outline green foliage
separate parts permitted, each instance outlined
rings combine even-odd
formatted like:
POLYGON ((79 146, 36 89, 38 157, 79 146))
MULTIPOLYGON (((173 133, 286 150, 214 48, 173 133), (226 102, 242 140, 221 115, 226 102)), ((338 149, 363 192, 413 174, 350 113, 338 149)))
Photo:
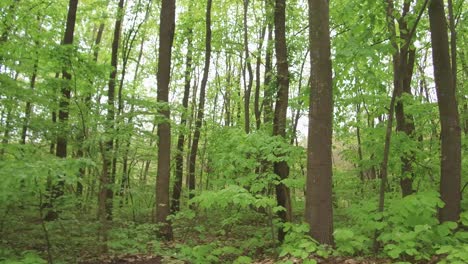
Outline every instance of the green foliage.
POLYGON ((384 252, 389 256, 395 259, 402 257, 410 257, 417 260, 422 259, 430 259, 434 251, 434 241, 443 244, 450 242, 453 230, 458 226, 454 223, 447 222, 440 225, 436 217, 437 208, 444 206, 436 192, 426 192, 411 195, 394 201, 390 204, 388 211, 384 214, 384 221, 386 225, 382 233, 379 238, 384 244, 384 252))
POLYGON ((308 235, 309 229, 308 224, 301 224, 285 223, 283 229, 287 233, 284 241, 280 248, 279 257, 289 256, 301 259, 306 260, 312 255, 316 255, 322 257, 328 257, 330 253, 328 249, 323 246, 319 245, 318 242, 313 239, 308 235))
POLYGON ((1 249, 0 254, 0 263, 11 264, 44 264, 49 263, 39 255, 38 252, 32 251, 24 251, 19 258, 6 258, 4 257, 6 252, 1 252, 1 251, 5 251, 1 249))
POLYGON ((445 264, 449 264, 447 263, 456 264, 465 264, 468 259, 468 244, 464 243, 466 244, 450 245, 446 245, 439 248, 436 252, 438 254, 442 254, 447 256, 438 263, 445 264))
POLYGON ((154 224, 136 224, 132 222, 123 222, 120 226, 115 228, 110 233, 110 237, 108 243, 110 251, 115 253, 122 254, 128 253, 130 254, 141 253, 156 254, 161 253, 160 241, 155 240, 158 228, 158 226, 154 224))
POLYGON ((354 233, 352 229, 346 228, 339 228, 334 231, 334 236, 336 247, 336 253, 347 255, 354 255, 362 253, 368 253, 370 249, 369 248, 370 241, 369 237, 367 237, 361 234, 359 235, 354 233))

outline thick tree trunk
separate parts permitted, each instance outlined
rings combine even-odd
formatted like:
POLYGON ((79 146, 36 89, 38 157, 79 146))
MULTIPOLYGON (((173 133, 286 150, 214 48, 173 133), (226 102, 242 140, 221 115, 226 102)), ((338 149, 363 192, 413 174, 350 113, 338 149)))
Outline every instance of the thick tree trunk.
MULTIPOLYGON (((274 21, 275 27, 275 47, 277 63, 277 73, 278 91, 274 115, 273 126, 273 136, 280 136, 284 138, 286 137, 286 120, 288 103, 289 83, 289 75, 287 53, 286 34, 285 22, 286 4, 286 0, 276 0, 274 21)), ((277 204, 285 208, 277 213, 282 223, 291 221, 292 217, 290 194, 289 188, 283 183, 279 182, 276 186, 276 196, 277 204)), ((274 172, 281 181, 287 178, 289 174, 289 167, 286 161, 274 162, 274 172)), ((278 239, 281 243, 284 239, 285 233, 281 226, 278 231, 278 239)))
POLYGON ((210 66, 211 52, 211 14, 212 0, 207 0, 206 15, 206 29, 205 52, 205 58, 203 76, 201 83, 200 92, 199 105, 195 125, 195 129, 192 144, 190 155, 189 168, 189 184, 190 197, 194 196, 196 181, 195 173, 196 167, 196 163, 200 134, 204 116, 204 112, 206 88, 208 79, 208 75, 210 66))
POLYGON ((441 171, 440 190, 441 198, 444 202, 445 206, 439 210, 439 219, 441 222, 448 221, 458 221, 460 216, 461 196, 461 130, 459 124, 459 115, 458 110, 451 64, 449 53, 449 45, 446 19, 444 9, 444 4, 442 0, 432 0, 429 6, 429 16, 433 56, 434 74, 440 115, 441 129, 441 171))
POLYGON ((171 148, 171 129, 170 124, 169 93, 172 48, 175 28, 175 11, 176 7, 175 0, 163 0, 160 17, 160 30, 159 57, 157 79, 158 86, 157 93, 157 99, 161 106, 160 114, 166 119, 158 125, 158 162, 156 186, 156 222, 163 225, 160 231, 161 236, 168 240, 172 240, 172 228, 170 222, 167 218, 170 213, 170 198, 169 194, 170 186, 170 170, 171 148))
POLYGON ((320 243, 333 245, 333 219, 332 196, 332 136, 333 114, 332 77, 332 67, 330 55, 329 14, 329 2, 326 0, 309 0, 309 38, 311 66, 311 76, 309 115, 308 152, 308 156, 306 190, 306 219, 310 226, 310 235, 320 243))

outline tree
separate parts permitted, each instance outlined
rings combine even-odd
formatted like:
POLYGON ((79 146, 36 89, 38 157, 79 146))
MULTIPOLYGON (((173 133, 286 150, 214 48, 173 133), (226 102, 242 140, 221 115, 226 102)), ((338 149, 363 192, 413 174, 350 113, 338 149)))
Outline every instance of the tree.
MULTIPOLYGON (((62 129, 57 137, 56 152, 56 156, 63 159, 67 157, 67 145, 68 141, 67 136, 67 125, 69 117, 69 102, 71 98, 71 91, 70 84, 72 77, 70 70, 70 61, 66 61, 62 71, 62 77, 64 81, 63 85, 61 88, 61 95, 59 105, 59 113, 58 118, 62 129)), ((66 25, 64 36, 62 43, 63 46, 68 47, 73 44, 78 0, 70 0, 69 3, 66 25)), ((65 180, 59 178, 57 183, 54 184, 51 189, 51 203, 64 194, 64 190, 65 180)), ((47 214, 45 218, 50 221, 56 220, 58 216, 57 212, 52 209, 47 214)), ((66 55, 71 56, 71 54, 69 53, 66 55)), ((69 56, 67 60, 71 60, 69 56)), ((71 50, 67 51, 71 52, 71 50)))
POLYGON ((205 51, 205 56, 203 74, 200 90, 199 104, 197 113, 196 118, 193 139, 190 153, 189 166, 189 178, 188 183, 190 192, 189 196, 192 197, 194 196, 195 186, 195 176, 196 162, 199 142, 204 115, 206 88, 207 84, 210 65, 211 53, 211 39, 212 35, 211 28, 211 14, 212 0, 207 0, 206 13, 206 22, 205 51))
POLYGON ((440 116, 441 128, 441 167, 440 190, 441 198, 445 205, 439 211, 439 219, 441 222, 448 221, 458 221, 460 217, 461 203, 461 131, 459 123, 459 116, 449 52, 449 47, 447 27, 443 0, 432 0, 428 6, 431 37, 434 74, 440 116))
POLYGON ((307 159, 306 202, 305 211, 306 219, 310 227, 310 233, 312 237, 321 243, 333 245, 333 219, 332 196, 332 159, 331 155, 332 143, 333 110, 332 73, 332 67, 330 55, 329 10, 329 2, 325 0, 309 0, 309 40, 310 50, 311 76, 309 103, 309 125, 307 159))
POLYGON ((248 36, 248 26, 247 22, 248 20, 247 15, 248 17, 248 12, 249 0, 243 0, 243 13, 244 35, 244 40, 245 62, 246 65, 243 70, 244 82, 244 123, 245 131, 247 134, 250 133, 250 104, 251 94, 253 82, 253 73, 251 61, 250 56, 248 36), (247 68, 248 74, 248 83, 245 75, 245 68, 247 68))
POLYGON ((162 3, 160 18, 159 47, 159 53, 157 79, 157 100, 160 105, 160 113, 165 119, 158 124, 158 161, 156 187, 156 222, 162 225, 160 235, 168 240, 172 240, 172 229, 168 217, 170 213, 169 188, 170 172, 171 144, 170 110, 168 103, 171 63, 172 48, 175 28, 175 9, 176 5, 175 0, 163 0, 162 3))
MULTIPOLYGON (((275 5, 275 14, 274 18, 275 30, 275 46, 277 65, 277 76, 278 90, 274 115, 273 126, 273 136, 279 136, 286 139, 286 119, 288 103, 289 83, 289 76, 287 52, 285 19, 286 11, 286 0, 276 0, 275 5)), ((283 223, 291 221, 292 217, 292 213, 289 188, 281 181, 287 178, 289 174, 289 167, 286 161, 282 160, 274 163, 274 172, 278 177, 280 181, 276 186, 276 196, 277 204, 285 209, 278 212, 278 216, 283 223)), ((278 233, 278 238, 281 243, 284 240, 285 234, 284 230, 280 226, 278 233)))
POLYGON ((180 207, 180 198, 182 190, 183 170, 183 165, 185 137, 185 131, 182 129, 185 128, 187 123, 187 117, 188 103, 191 85, 192 64, 193 48, 193 31, 191 27, 187 30, 187 52, 185 66, 185 73, 184 77, 185 79, 183 100, 182 104, 183 110, 180 123, 181 129, 178 136, 176 157, 175 158, 176 162, 175 175, 175 181, 173 189, 173 195, 172 199, 171 210, 173 213, 179 211, 180 207))

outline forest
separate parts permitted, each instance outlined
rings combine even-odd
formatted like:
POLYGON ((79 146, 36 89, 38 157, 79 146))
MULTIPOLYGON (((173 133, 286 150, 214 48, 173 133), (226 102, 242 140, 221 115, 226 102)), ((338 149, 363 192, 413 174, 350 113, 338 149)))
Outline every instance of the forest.
POLYGON ((165 263, 305 264, 412 263, 468 263, 468 96, 467 3, 463 0, 152 0, 0 0, 0 263, 32 264, 165 263))

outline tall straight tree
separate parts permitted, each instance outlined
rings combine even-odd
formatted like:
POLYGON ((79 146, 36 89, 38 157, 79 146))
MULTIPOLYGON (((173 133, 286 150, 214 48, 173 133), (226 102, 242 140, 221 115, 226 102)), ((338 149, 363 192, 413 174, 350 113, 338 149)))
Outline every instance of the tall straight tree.
POLYGON ((200 92, 198 111, 196 116, 195 129, 191 149, 189 161, 189 184, 190 197, 193 197, 195 188, 195 177, 196 161, 199 142, 201 129, 203 121, 204 116, 204 112, 206 89, 209 71, 211 55, 211 14, 212 0, 207 0, 206 15, 206 29, 205 52, 205 57, 203 75, 201 83, 200 92))
MULTIPOLYGON (((244 44, 245 60, 246 66, 248 73, 248 83, 244 73, 244 85, 245 83, 244 92, 244 112, 245 132, 250 134, 250 105, 251 93, 253 82, 253 73, 250 56, 248 37, 248 20, 247 15, 248 17, 248 12, 249 0, 243 0, 243 13, 244 35, 244 44)), ((244 70, 245 73, 245 67, 244 70)))
POLYGON ((310 226, 310 235, 319 242, 325 244, 333 245, 333 219, 332 196, 332 124, 333 118, 332 67, 330 55, 329 17, 329 4, 328 0, 309 0, 309 46, 310 44, 311 78, 310 89, 308 146, 307 157, 308 155, 306 190, 306 203, 305 210, 306 220, 310 226))
MULTIPOLYGON (((285 27, 286 0, 276 0, 275 5, 275 13, 274 17, 275 31, 275 46, 277 65, 277 76, 278 90, 274 115, 273 126, 273 135, 276 136, 286 137, 286 119, 288 103, 289 83, 289 76, 285 27)), ((276 186, 276 194, 277 204, 285 208, 285 210, 279 210, 278 215, 282 222, 286 222, 291 221, 291 205, 289 189, 287 186, 280 181, 276 186)), ((283 180, 287 178, 289 174, 289 166, 285 160, 274 163, 274 173, 278 175, 279 179, 283 180)), ((281 227, 278 231, 278 239, 282 242, 285 236, 285 233, 281 227)))
POLYGON ((122 19, 124 4, 124 0, 119 0, 117 14, 115 22, 112 45, 111 62, 112 69, 109 77, 108 86, 108 93, 106 125, 106 131, 108 137, 102 150, 103 164, 100 180, 99 205, 99 213, 98 213, 100 220, 104 222, 108 220, 112 220, 112 207, 113 193, 112 186, 113 182, 111 181, 109 176, 112 163, 112 154, 114 146, 113 133, 114 135, 115 104, 115 95, 116 79, 118 63, 118 59, 120 39, 122 24, 122 19))
POLYGON ((162 3, 160 18, 159 47, 159 53, 157 79, 157 100, 161 107, 160 113, 165 119, 158 124, 158 161, 156 185, 156 222, 163 225, 159 235, 168 240, 172 240, 172 230, 170 222, 167 218, 170 213, 170 198, 169 194, 170 186, 170 169, 171 147, 171 136, 169 100, 169 89, 171 66, 171 58, 175 27, 175 0, 163 0, 162 3))
POLYGON ((183 110, 180 123, 181 129, 178 136, 176 157, 175 180, 173 190, 171 209, 172 212, 177 212, 180 208, 180 198, 182 189, 183 169, 184 150, 185 138, 185 134, 184 129, 187 124, 187 117, 188 103, 190 91, 191 83, 192 65, 193 35, 193 31, 191 27, 187 30, 187 52, 185 64, 184 89, 183 100, 182 104, 183 110))
POLYGON ((446 221, 458 221, 460 216, 461 204, 461 129, 459 123, 459 116, 452 72, 452 66, 450 60, 448 34, 443 0, 432 0, 429 5, 429 16, 432 47, 432 54, 437 97, 440 116, 441 128, 441 169, 440 190, 441 198, 445 203, 444 207, 439 210, 439 219, 441 222, 446 221))
POLYGON ((267 28, 267 38, 266 43, 265 62, 264 85, 264 91, 262 104, 263 110, 263 122, 266 124, 270 124, 273 110, 272 105, 272 71, 273 66, 272 65, 273 41, 273 29, 274 25, 272 17, 274 3, 270 0, 265 0, 265 8, 267 28))
MULTIPOLYGON (((59 123, 62 128, 57 137, 56 152, 56 156, 59 158, 67 158, 67 132, 66 126, 68 125, 69 113, 69 103, 71 96, 70 82, 73 77, 69 71, 70 61, 66 61, 62 71, 62 77, 64 82, 61 88, 61 95, 59 103, 59 113, 58 117, 59 123)), ((63 46, 72 45, 74 38, 74 32, 76 20, 76 16, 78 4, 78 0, 70 0, 68 10, 65 33, 62 43, 63 46)), ((65 182, 65 179, 58 179, 58 182, 51 187, 51 197, 52 202, 59 197, 63 195, 65 182)), ((58 217, 57 212, 52 209, 47 214, 45 218, 50 221, 54 220, 58 217)))

